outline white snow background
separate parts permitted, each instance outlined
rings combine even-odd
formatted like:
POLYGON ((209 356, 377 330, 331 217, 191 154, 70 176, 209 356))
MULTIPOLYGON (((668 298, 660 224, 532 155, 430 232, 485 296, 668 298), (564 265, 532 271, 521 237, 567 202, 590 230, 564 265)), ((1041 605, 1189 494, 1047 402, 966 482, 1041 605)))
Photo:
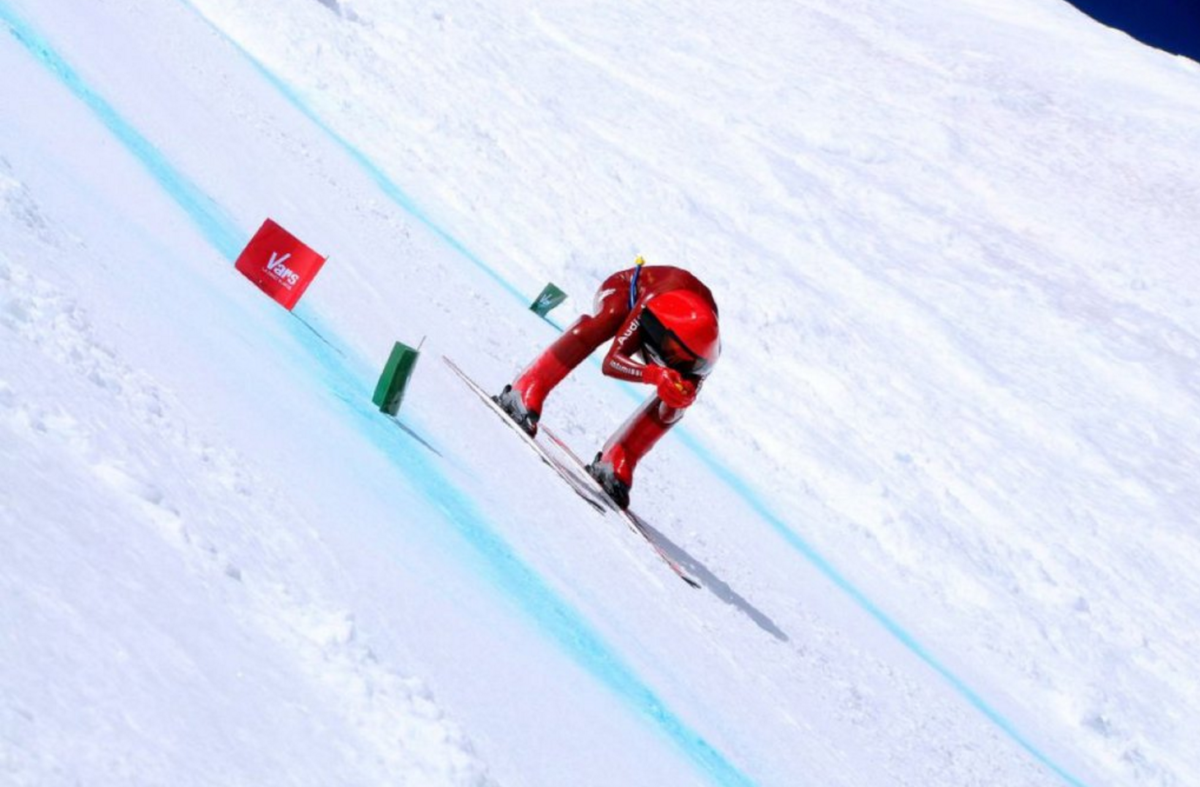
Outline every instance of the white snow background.
MULTIPOLYGON (((0 0, 0 785, 1155 785, 1200 785, 1200 79, 1198 64, 1149 49, 1054 0, 829 2, 420 3, 391 0, 0 0), (582 503, 439 363, 445 353, 496 390, 557 334, 525 307, 548 280, 571 294, 556 323, 589 306, 598 282, 639 255, 691 269, 712 286, 721 306, 725 354, 696 407, 640 468, 633 503, 706 585, 695 591, 677 580, 633 533, 582 503), (292 316, 234 272, 231 261, 267 215, 331 258, 292 316), (379 415, 368 399, 394 340, 425 344, 398 423, 379 415)), ((588 363, 552 395, 543 418, 589 455, 646 392, 606 380, 588 363)))

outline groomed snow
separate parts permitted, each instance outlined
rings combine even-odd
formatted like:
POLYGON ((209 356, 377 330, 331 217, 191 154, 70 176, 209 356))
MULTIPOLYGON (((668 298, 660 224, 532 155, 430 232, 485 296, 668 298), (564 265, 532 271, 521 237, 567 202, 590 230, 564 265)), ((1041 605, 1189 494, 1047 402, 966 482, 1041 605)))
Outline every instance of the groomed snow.
MULTIPOLYGON (((0 599, 0 782, 10 784, 334 785, 1182 785, 1200 782, 1194 708, 1199 707, 1200 277, 1200 65, 1154 51, 1049 0, 984 3, 460 3, 445 7, 380 0, 198 0, 154 3, 0 2, 0 599), (638 255, 698 272, 721 302, 725 355, 693 413, 640 468, 633 503, 705 583, 699 592, 679 583, 617 519, 592 513, 447 372, 444 353, 497 389, 557 333, 525 308, 547 280, 571 294, 556 323, 589 306, 597 282, 638 255), (331 258, 294 316, 280 310, 232 269, 232 258, 267 215, 331 258), (425 344, 398 424, 369 405, 375 378, 395 340, 425 344)), ((645 394, 584 366, 553 396, 544 417, 581 453, 591 453, 645 394)))

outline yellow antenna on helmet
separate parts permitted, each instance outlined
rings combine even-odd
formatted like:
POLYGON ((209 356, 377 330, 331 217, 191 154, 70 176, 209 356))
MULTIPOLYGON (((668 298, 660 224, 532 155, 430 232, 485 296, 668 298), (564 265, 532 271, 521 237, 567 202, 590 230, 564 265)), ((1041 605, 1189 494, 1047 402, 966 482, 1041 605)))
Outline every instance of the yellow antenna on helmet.
POLYGON ((635 260, 635 269, 632 277, 630 281, 629 302, 629 309, 632 311, 637 301, 637 290, 642 268, 645 264, 644 256, 638 255, 635 260))

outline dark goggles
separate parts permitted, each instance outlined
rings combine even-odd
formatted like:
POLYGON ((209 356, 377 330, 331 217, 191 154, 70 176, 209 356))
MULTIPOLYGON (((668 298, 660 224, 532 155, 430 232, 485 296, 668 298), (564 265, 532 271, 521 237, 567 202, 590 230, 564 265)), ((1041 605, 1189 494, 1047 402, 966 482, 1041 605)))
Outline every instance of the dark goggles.
POLYGON ((655 361, 684 375, 703 378, 711 371, 712 363, 689 348, 648 309, 643 309, 641 316, 641 332, 644 351, 655 361))

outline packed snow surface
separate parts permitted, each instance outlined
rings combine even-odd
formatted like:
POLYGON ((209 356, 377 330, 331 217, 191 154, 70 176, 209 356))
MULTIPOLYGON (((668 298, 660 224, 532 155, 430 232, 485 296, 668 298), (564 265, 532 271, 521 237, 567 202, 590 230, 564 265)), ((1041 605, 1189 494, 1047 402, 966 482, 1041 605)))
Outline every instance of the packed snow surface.
MULTIPOLYGON (((420 3, 391 0, 0 0, 0 743, 0 783, 16 785, 945 785, 1200 785, 1200 218, 1200 66, 1141 45, 1052 0, 932 2, 420 3), (615 517, 595 512, 544 466, 438 359, 451 356, 488 389, 499 389, 589 303, 600 280, 640 255, 697 272, 721 303, 724 353, 698 404, 639 469, 633 505, 705 587, 686 587, 615 517), (294 314, 279 308, 233 269, 232 259, 268 215, 330 259, 294 314), (376 378, 395 340, 422 348, 398 421, 371 406, 376 378), (526 307, 549 280, 571 295, 549 324, 526 307)), ((542 419, 588 457, 646 394, 584 365, 552 395, 542 419)))

